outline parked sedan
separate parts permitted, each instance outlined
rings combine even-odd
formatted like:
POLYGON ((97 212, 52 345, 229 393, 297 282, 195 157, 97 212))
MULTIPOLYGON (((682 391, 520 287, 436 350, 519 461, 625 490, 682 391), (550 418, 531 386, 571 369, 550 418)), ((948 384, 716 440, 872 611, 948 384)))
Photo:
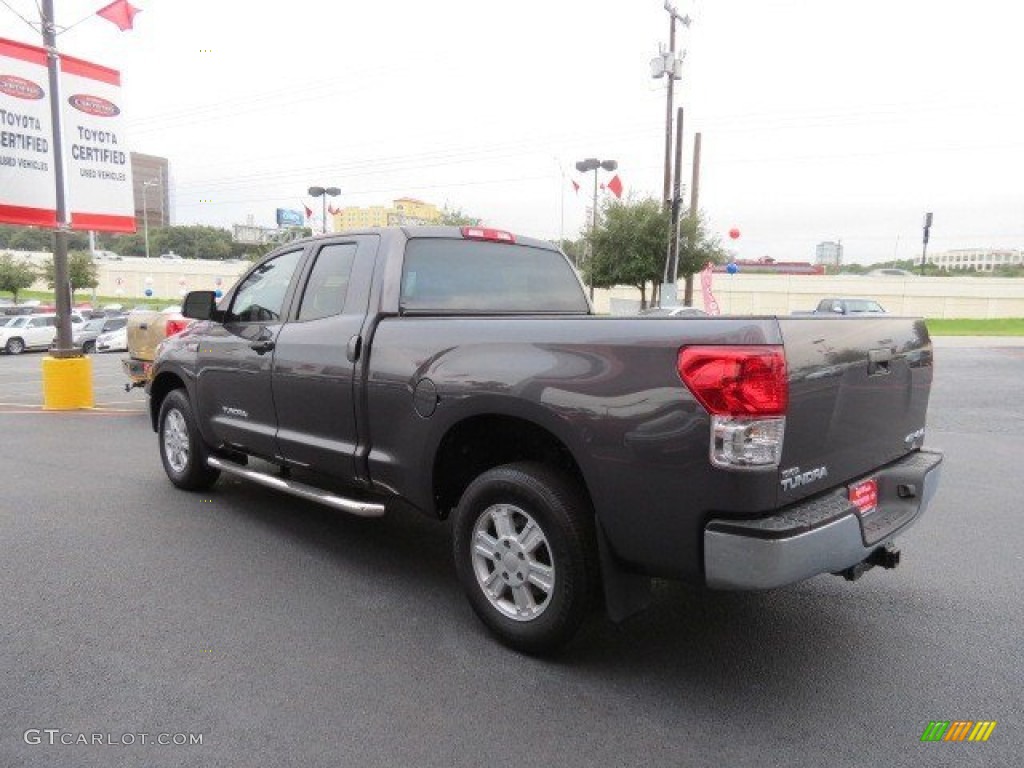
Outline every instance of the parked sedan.
POLYGON ((658 307, 642 310, 639 315, 645 317, 704 317, 708 316, 706 312, 698 308, 685 306, 676 306, 672 307, 658 307))
POLYGON ((114 316, 110 317, 103 316, 87 321, 84 326, 74 331, 72 341, 74 346, 81 349, 83 353, 88 354, 96 351, 96 341, 100 335, 116 331, 125 327, 127 320, 126 316, 114 316))
POLYGON ((128 347, 127 340, 127 330, 125 325, 120 328, 109 332, 100 334, 95 340, 95 348, 96 352, 127 351, 128 347))

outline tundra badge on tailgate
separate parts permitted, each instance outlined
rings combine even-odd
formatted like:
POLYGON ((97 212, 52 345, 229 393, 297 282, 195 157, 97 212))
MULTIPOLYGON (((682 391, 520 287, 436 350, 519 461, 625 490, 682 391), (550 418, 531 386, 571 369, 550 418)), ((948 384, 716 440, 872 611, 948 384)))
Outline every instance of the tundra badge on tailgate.
POLYGON ((814 482, 828 478, 827 466, 821 466, 802 473, 799 467, 789 468, 781 472, 781 484, 784 491, 791 491, 814 482))

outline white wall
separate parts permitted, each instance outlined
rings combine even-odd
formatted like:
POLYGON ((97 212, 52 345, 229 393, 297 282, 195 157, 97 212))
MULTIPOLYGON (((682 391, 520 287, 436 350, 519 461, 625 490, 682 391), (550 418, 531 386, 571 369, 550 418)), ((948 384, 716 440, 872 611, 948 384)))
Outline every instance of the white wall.
MULTIPOLYGON (((152 290, 154 298, 176 300, 189 290, 227 290, 244 271, 250 266, 249 262, 226 264, 218 261, 194 260, 168 261, 156 258, 128 258, 121 261, 97 261, 99 284, 96 289, 96 294, 106 296, 123 296, 127 298, 143 298, 148 287, 152 290)), ((26 260, 41 268, 51 257, 50 253, 6 251, 17 260, 26 260)), ((40 279, 32 286, 32 290, 44 291, 49 289, 44 279, 40 279)), ((87 292, 79 291, 75 298, 80 301, 85 298, 87 292)))
MULTIPOLYGON (((937 318, 993 318, 1024 317, 1024 278, 859 276, 775 275, 715 274, 711 290, 724 314, 788 314, 794 311, 814 309, 820 299, 831 296, 877 299, 890 313, 937 318)), ((609 290, 596 290, 595 305, 599 312, 630 313, 639 309, 639 291, 626 287, 619 287, 609 290)), ((704 307, 699 279, 694 280, 694 305, 704 307)), ((679 282, 678 293, 681 301, 684 284, 679 282)))

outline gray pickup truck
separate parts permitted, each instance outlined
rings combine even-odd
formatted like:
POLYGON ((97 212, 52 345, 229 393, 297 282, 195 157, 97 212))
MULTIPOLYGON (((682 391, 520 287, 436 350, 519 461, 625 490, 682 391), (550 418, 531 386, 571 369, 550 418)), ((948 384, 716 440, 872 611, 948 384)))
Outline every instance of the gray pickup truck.
POLYGON ((900 558, 892 540, 921 516, 937 488, 942 455, 921 449, 933 369, 931 342, 923 321, 886 315, 856 318, 739 317, 621 318, 595 316, 580 280, 564 255, 549 243, 488 228, 407 228, 369 230, 315 237, 283 246, 250 269, 218 304, 212 292, 192 292, 182 311, 197 323, 161 343, 147 389, 163 467, 173 484, 187 490, 207 489, 224 472, 352 514, 376 517, 400 505, 453 524, 454 567, 476 614, 501 641, 525 652, 549 652, 572 638, 599 598, 615 621, 647 605, 651 577, 678 579, 719 589, 767 590, 830 572, 854 579, 871 566, 894 567, 900 558))

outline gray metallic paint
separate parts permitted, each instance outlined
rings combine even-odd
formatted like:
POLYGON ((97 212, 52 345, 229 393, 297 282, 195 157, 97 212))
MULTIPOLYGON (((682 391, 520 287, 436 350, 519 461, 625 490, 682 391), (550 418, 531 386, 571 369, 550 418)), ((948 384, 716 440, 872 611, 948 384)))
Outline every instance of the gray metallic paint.
MULTIPOLYGON (((398 497, 431 516, 443 513, 434 502, 434 458, 445 435, 465 419, 487 413, 525 420, 548 431, 570 451, 582 473, 609 546, 623 563, 639 572, 703 581, 704 525, 711 518, 753 518, 832 487, 908 451, 901 436, 923 426, 931 375, 931 348, 923 323, 897 318, 748 317, 672 318, 401 316, 398 307, 402 257, 408 236, 458 237, 454 229, 406 230, 396 228, 315 238, 298 244, 305 246, 360 234, 378 238, 379 248, 366 298, 367 316, 361 328, 362 354, 351 370, 341 365, 330 373, 343 388, 351 374, 356 434, 329 437, 332 452, 354 450, 352 467, 333 473, 385 498, 398 497), (736 473, 711 467, 708 459, 709 417, 679 380, 675 364, 679 347, 690 344, 785 344, 790 378, 790 400, 782 467, 828 465, 829 477, 822 487, 805 487, 781 495, 778 470, 736 473), (892 348, 895 358, 889 375, 871 378, 863 370, 869 348, 892 348), (437 390, 436 408, 427 418, 416 411, 416 385, 426 378, 437 390)), ((189 384, 195 375, 195 354, 183 338, 165 346, 155 374, 171 372, 189 384)), ((305 393, 303 405, 313 409, 331 388, 318 395, 305 393)), ((554 250, 552 245, 530 239, 529 244, 554 250)), ((279 397, 291 397, 291 390, 281 384, 279 397)), ((309 271, 308 247, 301 278, 309 271)), ((333 341, 343 350, 348 338, 333 341)), ((226 332, 214 326, 213 337, 226 332)), ((294 319, 294 300, 287 319, 294 319)))

